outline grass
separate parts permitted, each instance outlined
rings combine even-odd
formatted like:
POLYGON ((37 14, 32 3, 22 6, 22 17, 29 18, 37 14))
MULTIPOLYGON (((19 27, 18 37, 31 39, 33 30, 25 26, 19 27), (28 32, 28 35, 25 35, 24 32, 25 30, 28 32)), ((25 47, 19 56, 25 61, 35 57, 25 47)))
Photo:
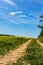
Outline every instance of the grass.
POLYGON ((31 41, 30 44, 30 46, 29 44, 26 50, 26 55, 25 53, 24 57, 19 58, 17 62, 18 63, 14 63, 14 62, 7 64, 10 65, 43 65, 43 48, 37 43, 35 39, 31 41))
POLYGON ((27 59, 24 61, 28 61, 30 64, 31 65, 43 65, 43 48, 41 47, 40 46, 36 41, 37 40, 32 40, 30 44, 27 48, 26 51, 26 56, 25 54, 24 59, 27 59))
POLYGON ((39 41, 43 43, 43 37, 39 37, 39 41))
POLYGON ((22 44, 28 40, 30 39, 22 37, 11 36, 7 36, 1 35, 0 38, 0 55, 4 55, 9 52, 9 51, 14 49, 21 44, 22 44))

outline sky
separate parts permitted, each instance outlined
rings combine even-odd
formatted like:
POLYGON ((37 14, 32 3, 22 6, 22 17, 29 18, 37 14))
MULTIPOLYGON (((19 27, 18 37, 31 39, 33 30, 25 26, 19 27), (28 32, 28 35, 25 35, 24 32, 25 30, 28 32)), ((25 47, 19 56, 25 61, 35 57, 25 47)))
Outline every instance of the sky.
POLYGON ((36 27, 40 24, 39 20, 40 20, 39 16, 43 13, 43 0, 0 0, 0 34, 7 34, 11 35, 20 36, 32 37, 37 38, 40 33, 40 29, 36 27))

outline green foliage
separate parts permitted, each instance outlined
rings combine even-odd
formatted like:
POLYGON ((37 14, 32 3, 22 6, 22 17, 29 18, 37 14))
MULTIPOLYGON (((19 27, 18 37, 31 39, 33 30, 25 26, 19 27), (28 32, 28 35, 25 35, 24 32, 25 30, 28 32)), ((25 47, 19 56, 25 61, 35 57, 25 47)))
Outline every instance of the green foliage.
POLYGON ((40 40, 40 37, 43 37, 43 15, 39 17, 41 18, 40 22, 42 23, 42 25, 38 25, 38 28, 42 29, 41 30, 40 35, 38 37, 40 40))
POLYGON ((39 39, 39 41, 43 43, 43 37, 40 36, 39 39))
POLYGON ((29 44, 26 50, 26 55, 25 53, 24 57, 19 58, 17 62, 18 63, 13 63, 12 61, 12 64, 10 62, 9 65, 39 65, 43 65, 43 48, 41 47, 40 46, 36 41, 37 40, 32 40, 30 44, 30 46, 29 44))
POLYGON ((43 42, 43 30, 41 30, 40 35, 38 37, 40 42, 43 42))
POLYGON ((29 61, 30 65, 43 65, 43 48, 41 47, 40 46, 34 39, 27 48, 26 51, 26 55, 24 57, 25 61, 29 61))
POLYGON ((43 30, 41 30, 39 37, 43 37, 43 30))
POLYGON ((24 42, 25 42, 29 39, 21 37, 9 36, 0 36, 0 55, 4 55, 5 54, 11 50, 15 49, 15 48, 24 42))

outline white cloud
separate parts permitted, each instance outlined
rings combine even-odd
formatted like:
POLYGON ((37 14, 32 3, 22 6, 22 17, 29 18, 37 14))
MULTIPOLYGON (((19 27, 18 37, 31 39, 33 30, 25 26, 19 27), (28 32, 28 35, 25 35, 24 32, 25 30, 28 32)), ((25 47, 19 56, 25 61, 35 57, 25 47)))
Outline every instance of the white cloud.
POLYGON ((21 11, 17 11, 15 12, 10 12, 10 15, 16 15, 14 14, 24 13, 21 11))
POLYGON ((4 0, 5 2, 11 5, 15 5, 16 7, 16 3, 11 0, 4 0))

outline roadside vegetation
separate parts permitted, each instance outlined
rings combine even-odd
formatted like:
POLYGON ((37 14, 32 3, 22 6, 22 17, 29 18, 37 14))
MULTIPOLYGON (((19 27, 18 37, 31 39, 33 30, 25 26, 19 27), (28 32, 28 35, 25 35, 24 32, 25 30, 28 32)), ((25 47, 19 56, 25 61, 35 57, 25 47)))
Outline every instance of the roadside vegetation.
POLYGON ((26 53, 24 56, 18 59, 17 63, 12 62, 5 65, 43 65, 43 47, 42 47, 37 43, 35 39, 30 42, 30 45, 27 46, 26 53))
POLYGON ((18 47, 19 45, 24 43, 25 42, 29 40, 28 38, 21 37, 11 36, 7 35, 9 36, 4 35, 6 36, 2 35, 0 37, 0 55, 4 55, 9 52, 9 51, 14 49, 18 47))
POLYGON ((39 37, 38 40, 43 43, 43 37, 39 37))
POLYGON ((40 17, 41 21, 40 19, 40 25, 38 25, 38 28, 42 29, 41 30, 40 34, 39 34, 38 38, 40 42, 43 42, 43 13, 40 17))

